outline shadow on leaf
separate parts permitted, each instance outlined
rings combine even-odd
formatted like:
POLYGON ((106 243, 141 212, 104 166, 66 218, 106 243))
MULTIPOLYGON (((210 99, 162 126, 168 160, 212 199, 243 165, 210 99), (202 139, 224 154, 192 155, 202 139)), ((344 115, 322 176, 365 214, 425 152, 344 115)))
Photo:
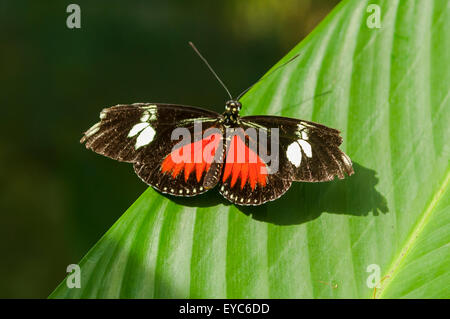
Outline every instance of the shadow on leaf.
POLYGON ((321 183, 302 183, 294 182, 290 189, 284 196, 277 200, 261 206, 256 206, 238 207, 241 211, 248 215, 251 215, 254 219, 280 225, 286 225, 301 224, 319 217, 323 212, 359 216, 366 216, 371 212, 375 215, 388 212, 386 199, 375 189, 378 179, 375 171, 354 163, 353 166, 355 173, 351 176, 344 179, 321 183))
MULTIPOLYGON (((279 225, 288 225, 301 224, 319 217, 323 212, 359 216, 366 216, 371 212, 375 215, 389 212, 386 200, 375 188, 378 182, 375 171, 354 163, 353 166, 355 173, 351 176, 341 180, 319 183, 308 183, 294 182, 286 194, 274 201, 260 206, 235 206, 244 214, 252 216, 253 219, 279 225)), ((221 196, 216 189, 198 196, 188 198, 163 195, 180 205, 195 207, 212 207, 220 204, 231 205, 228 201, 221 196)))

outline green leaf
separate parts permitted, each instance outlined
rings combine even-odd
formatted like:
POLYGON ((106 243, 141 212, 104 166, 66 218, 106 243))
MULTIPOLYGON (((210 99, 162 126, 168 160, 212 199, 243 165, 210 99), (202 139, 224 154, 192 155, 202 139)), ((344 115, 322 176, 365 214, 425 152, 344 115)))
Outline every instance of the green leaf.
POLYGON ((342 1, 313 32, 279 62, 284 63, 299 52, 301 56, 255 86, 242 100, 244 114, 274 114, 312 120, 341 130, 344 141, 342 148, 354 161, 355 174, 345 180, 326 183, 295 183, 284 197, 265 206, 244 208, 228 204, 215 189, 197 198, 182 199, 163 196, 149 188, 124 214, 81 261, 81 288, 68 289, 65 281, 52 293, 51 298, 306 298, 367 298, 378 297, 401 298, 450 298, 450 193, 448 186, 450 175, 449 157, 450 89, 450 6, 446 0, 400 1, 354 1, 342 1), (368 11, 368 4, 379 4, 382 28, 369 28, 367 22, 376 11, 368 11), (367 282, 380 285, 376 290, 367 282))

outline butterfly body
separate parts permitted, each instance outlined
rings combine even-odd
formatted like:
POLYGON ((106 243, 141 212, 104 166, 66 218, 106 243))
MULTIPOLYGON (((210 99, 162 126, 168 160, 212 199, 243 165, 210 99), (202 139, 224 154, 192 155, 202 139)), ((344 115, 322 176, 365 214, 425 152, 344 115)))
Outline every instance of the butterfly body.
POLYGON ((120 161, 133 163, 136 174, 145 182, 161 192, 177 196, 194 196, 205 192, 219 184, 219 192, 231 202, 240 205, 259 205, 278 198, 288 190, 293 181, 315 182, 332 180, 336 176, 342 178, 353 173, 352 164, 348 156, 339 149, 342 139, 337 130, 312 122, 276 116, 248 116, 240 117, 239 112, 242 106, 239 101, 231 100, 225 104, 225 110, 222 114, 195 107, 169 104, 151 103, 138 103, 126 105, 119 105, 104 109, 100 114, 100 121, 85 132, 81 141, 88 148, 98 153, 120 161))

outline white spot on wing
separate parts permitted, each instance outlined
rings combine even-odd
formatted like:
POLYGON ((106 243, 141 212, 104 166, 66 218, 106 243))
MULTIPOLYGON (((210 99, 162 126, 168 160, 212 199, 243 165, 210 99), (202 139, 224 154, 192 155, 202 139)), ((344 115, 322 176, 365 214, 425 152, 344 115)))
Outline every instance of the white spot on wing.
POLYGON ((150 115, 148 111, 144 111, 140 119, 141 122, 147 122, 150 117, 150 115))
POLYGON ((86 131, 85 134, 88 138, 89 137, 96 133, 100 128, 100 122, 95 124, 92 127, 86 131))
POLYGON ((135 125, 134 125, 130 131, 128 135, 128 137, 132 137, 136 135, 148 126, 149 126, 149 123, 139 123, 135 125))
POLYGON ((147 124, 149 123, 143 123, 148 125, 139 135, 136 140, 136 143, 135 148, 137 149, 143 146, 147 145, 151 142, 152 142, 156 132, 155 131, 152 127, 147 124))
POLYGON ((309 127, 314 128, 314 125, 304 122, 300 122, 303 124, 298 124, 304 127, 309 127))
POLYGON ((344 162, 347 166, 351 166, 351 164, 352 166, 351 161, 345 153, 344 155, 343 153, 342 158, 344 162))
POLYGON ((307 157, 311 158, 312 156, 312 152, 311 145, 307 142, 301 139, 297 141, 301 146, 307 157))
POLYGON ((288 159, 294 166, 299 167, 301 163, 302 155, 299 144, 296 142, 292 142, 288 147, 286 153, 288 159))
POLYGON ((157 119, 157 112, 156 108, 148 110, 150 111, 150 121, 153 121, 157 119))
POLYGON ((304 140, 308 140, 308 133, 307 135, 306 131, 302 131, 301 134, 301 138, 304 140))

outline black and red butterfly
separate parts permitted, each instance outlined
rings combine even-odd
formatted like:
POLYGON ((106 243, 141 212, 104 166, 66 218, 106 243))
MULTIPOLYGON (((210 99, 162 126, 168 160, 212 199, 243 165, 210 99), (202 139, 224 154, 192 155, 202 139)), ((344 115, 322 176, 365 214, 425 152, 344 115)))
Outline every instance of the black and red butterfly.
MULTIPOLYGON (((241 105, 238 99, 227 101, 223 114, 195 107, 178 105, 153 103, 137 103, 129 105, 119 105, 104 109, 100 114, 100 121, 84 133, 81 143, 85 143, 86 147, 98 153, 119 161, 133 163, 136 174, 145 182, 161 192, 177 196, 194 196, 205 192, 219 184, 219 192, 231 202, 240 205, 258 205, 277 199, 289 189, 293 181, 316 182, 333 180, 336 176, 341 179, 353 173, 351 159, 338 148, 342 141, 339 131, 317 123, 290 118, 273 116, 239 116, 241 105), (269 147, 254 141, 254 136, 247 134, 251 128, 266 133, 267 142, 277 135, 274 143, 269 143, 269 147), (174 136, 175 129, 184 129, 193 139, 180 139, 174 136), (261 151, 266 154, 277 155, 270 160, 277 163, 275 170, 261 151)), ((203 60, 199 52, 194 48, 203 60)))

